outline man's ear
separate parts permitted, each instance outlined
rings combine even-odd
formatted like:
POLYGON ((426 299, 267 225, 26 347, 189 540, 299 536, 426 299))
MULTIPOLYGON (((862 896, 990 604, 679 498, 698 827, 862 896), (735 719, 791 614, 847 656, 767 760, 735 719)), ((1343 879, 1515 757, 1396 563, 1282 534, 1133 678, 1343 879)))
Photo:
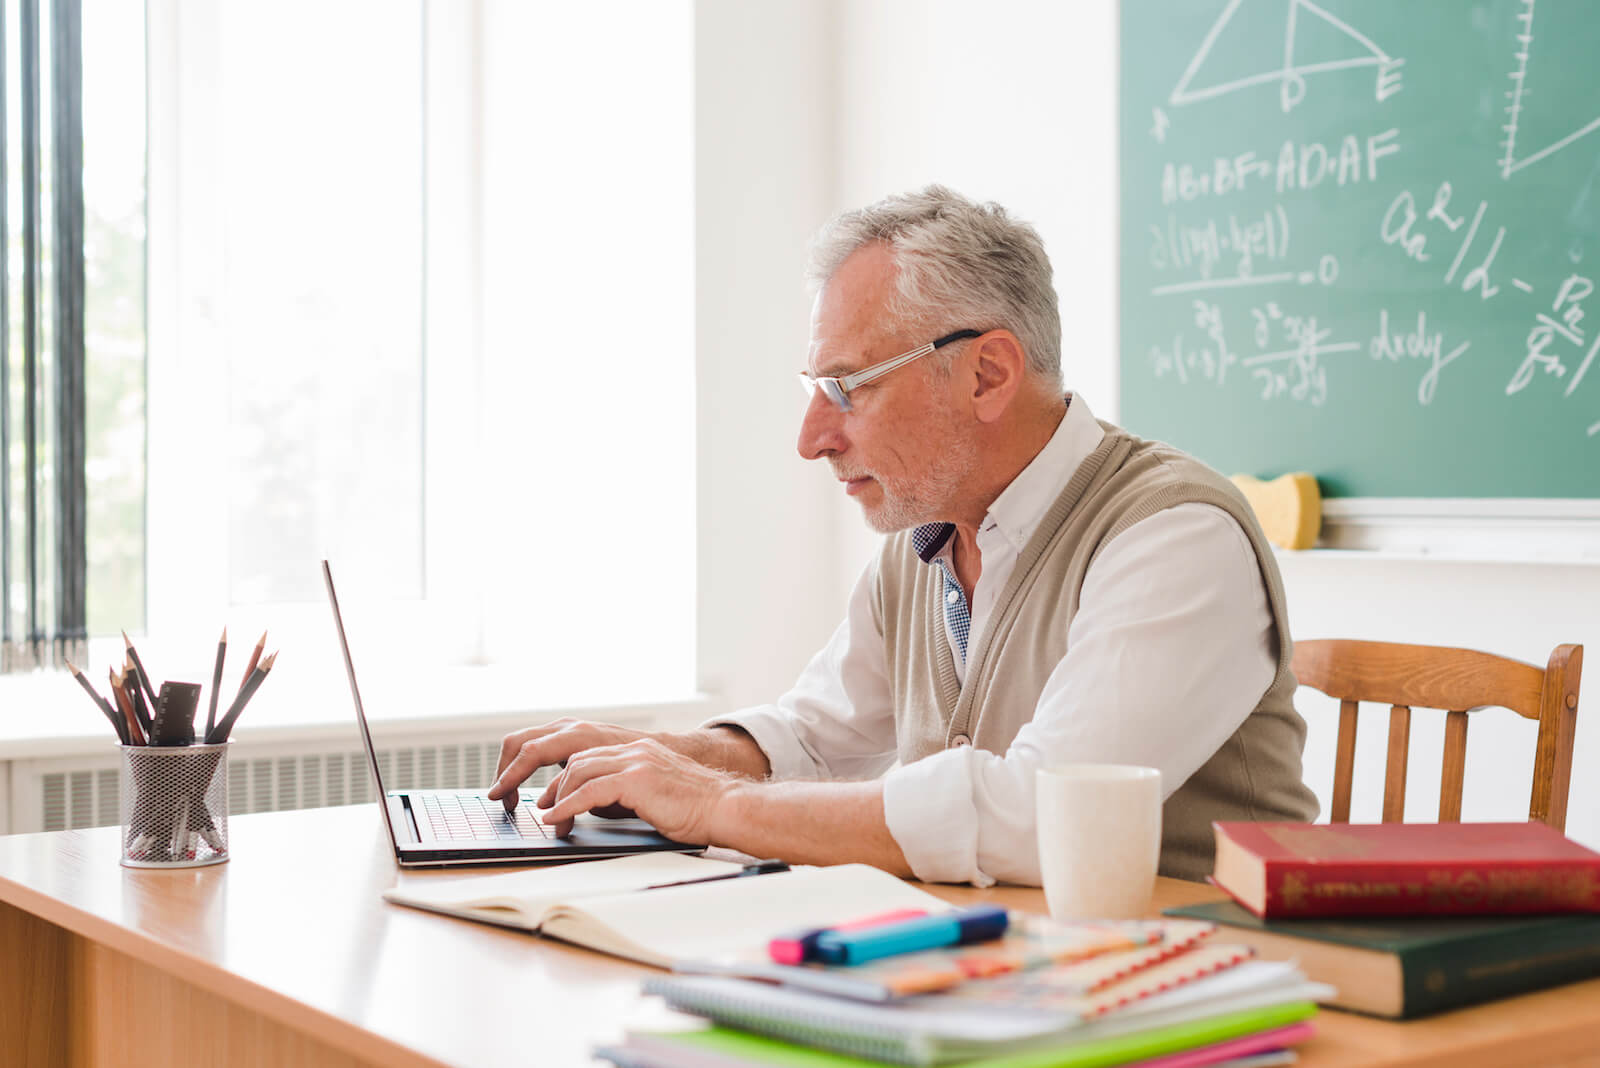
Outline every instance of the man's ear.
POLYGON ((970 356, 973 387, 972 400, 974 413, 980 422, 991 423, 998 421, 1020 390, 1026 371, 1026 358, 1020 340, 1008 330, 998 329, 984 334, 974 341, 970 356))

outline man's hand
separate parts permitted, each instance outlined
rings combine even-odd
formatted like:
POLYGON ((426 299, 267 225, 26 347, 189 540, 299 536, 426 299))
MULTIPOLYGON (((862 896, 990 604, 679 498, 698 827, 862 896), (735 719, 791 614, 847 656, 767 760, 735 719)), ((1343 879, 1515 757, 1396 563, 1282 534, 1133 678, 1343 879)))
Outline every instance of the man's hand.
POLYGON ((615 745, 645 737, 643 732, 619 726, 565 717, 537 727, 528 728, 507 735, 502 742, 495 780, 488 792, 488 798, 502 800, 507 811, 513 811, 518 803, 518 786, 542 766, 556 764, 565 765, 574 755, 590 749, 615 745))
MULTIPOLYGON (((678 733, 654 734, 610 724, 598 723, 568 717, 507 735, 502 743, 495 781, 488 792, 488 798, 501 800, 509 812, 517 806, 519 785, 542 766, 558 764, 564 766, 577 754, 593 749, 649 739, 692 765, 699 765, 749 778, 765 778, 770 769, 765 755, 745 731, 727 725, 678 733)), ((633 815, 629 810, 600 807, 598 814, 610 817, 633 815)))
POLYGON ((569 758, 562 773, 550 783, 536 804, 545 811, 541 819, 560 836, 570 833, 574 817, 582 812, 627 810, 637 813, 670 839, 693 844, 713 842, 713 816, 718 803, 737 783, 749 781, 726 772, 714 770, 652 738, 638 737, 619 744, 587 749, 569 758))

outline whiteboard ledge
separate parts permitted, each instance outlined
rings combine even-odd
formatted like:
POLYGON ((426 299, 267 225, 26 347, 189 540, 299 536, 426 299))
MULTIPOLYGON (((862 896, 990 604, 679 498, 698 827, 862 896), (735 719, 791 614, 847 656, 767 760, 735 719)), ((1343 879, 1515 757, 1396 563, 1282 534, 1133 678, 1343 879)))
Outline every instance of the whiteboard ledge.
POLYGON ((1573 499, 1335 498, 1322 501, 1323 523, 1316 550, 1334 550, 1396 558, 1465 561, 1600 565, 1600 499, 1573 499))

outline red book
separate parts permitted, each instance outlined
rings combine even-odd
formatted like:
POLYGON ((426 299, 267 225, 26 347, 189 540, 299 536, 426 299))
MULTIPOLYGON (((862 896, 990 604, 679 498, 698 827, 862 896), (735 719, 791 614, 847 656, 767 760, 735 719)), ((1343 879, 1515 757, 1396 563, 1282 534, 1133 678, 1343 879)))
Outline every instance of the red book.
POLYGON ((1408 823, 1316 825, 1286 822, 1215 822, 1216 856, 1212 881, 1262 918, 1600 912, 1600 855, 1574 842, 1544 823, 1408 823))

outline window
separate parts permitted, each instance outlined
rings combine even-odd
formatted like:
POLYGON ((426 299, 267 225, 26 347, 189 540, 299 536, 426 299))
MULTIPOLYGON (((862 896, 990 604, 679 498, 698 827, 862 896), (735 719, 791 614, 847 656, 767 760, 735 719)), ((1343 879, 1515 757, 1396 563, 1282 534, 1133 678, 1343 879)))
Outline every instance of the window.
POLYGON ((142 5, 121 0, 84 0, 82 23, 85 296, 87 561, 86 593, 88 630, 91 635, 115 634, 120 628, 143 631, 145 610, 145 355, 145 173, 146 141, 144 18, 142 5))
MULTIPOLYGON (((368 0, 195 4, 150 0, 148 626, 146 660, 162 657, 173 677, 205 678, 219 624, 242 650, 264 626, 281 649, 279 695, 292 692, 297 672, 332 719, 348 713, 321 685, 339 669, 316 561, 333 559, 365 689, 415 692, 420 675, 449 664, 506 665, 518 706, 547 708, 687 695, 693 688, 695 623, 691 6, 686 2, 613 5, 431 4, 368 0)), ((304 718, 308 701, 265 700, 264 712, 304 718)))

